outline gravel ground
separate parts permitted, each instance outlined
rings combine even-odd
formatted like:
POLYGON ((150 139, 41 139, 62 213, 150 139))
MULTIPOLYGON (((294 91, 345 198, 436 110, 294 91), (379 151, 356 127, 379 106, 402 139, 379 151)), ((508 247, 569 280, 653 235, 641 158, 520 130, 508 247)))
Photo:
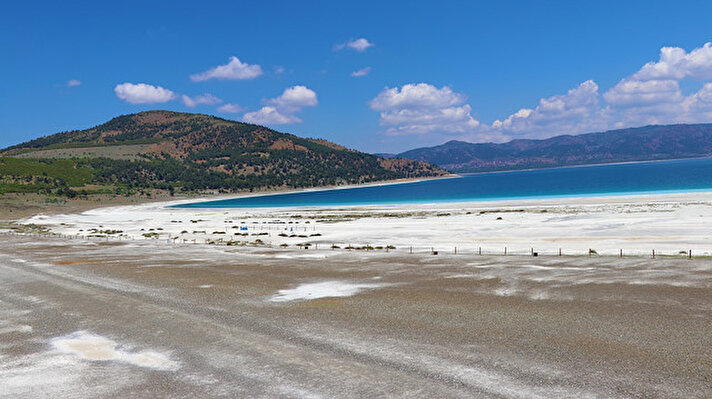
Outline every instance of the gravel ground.
POLYGON ((7 235, 0 250, 0 397, 14 398, 239 397, 431 397, 559 398, 563 397, 712 398, 712 263, 710 259, 445 255, 441 256, 221 247, 194 245, 160 245, 150 242, 92 242, 7 235))

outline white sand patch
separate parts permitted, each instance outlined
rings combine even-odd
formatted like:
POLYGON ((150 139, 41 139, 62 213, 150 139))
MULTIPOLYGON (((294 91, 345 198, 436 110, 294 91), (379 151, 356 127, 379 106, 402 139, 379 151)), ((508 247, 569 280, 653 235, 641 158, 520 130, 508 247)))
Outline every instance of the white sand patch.
POLYGON ((199 285, 198 288, 205 289, 211 288, 214 286, 211 284, 206 284, 204 285, 199 285))
POLYGON ((174 370, 179 367, 177 363, 173 361, 166 355, 158 352, 152 351, 130 352, 124 349, 117 343, 107 338, 84 331, 78 331, 66 336, 56 338, 51 341, 52 346, 56 349, 62 352, 79 356, 84 359, 95 361, 116 361, 131 364, 136 366, 161 370, 174 370))
POLYGON ((460 274, 452 274, 444 276, 444 278, 449 279, 462 279, 460 278, 467 279, 477 279, 479 276, 475 274, 462 273, 460 274))
POLYGON ((165 206, 196 201, 188 200, 97 209, 74 215, 39 215, 22 221, 46 226, 51 232, 92 241, 111 240, 171 247, 181 245, 240 243, 230 249, 246 256, 261 256, 256 249, 268 247, 281 252, 268 254, 279 259, 318 259, 343 253, 349 244, 361 249, 368 244, 381 250, 349 252, 353 255, 385 254, 387 244, 393 246, 389 252, 429 255, 433 249, 443 255, 454 254, 456 247, 458 255, 486 255, 509 254, 528 255, 532 249, 540 255, 558 255, 560 248, 563 255, 587 255, 592 248, 600 255, 618 256, 621 249, 626 256, 659 254, 683 256, 679 252, 691 250, 694 257, 710 253, 708 220, 712 217, 712 192, 599 197, 532 199, 451 203, 384 205, 335 207, 196 209, 178 209, 165 206), (93 231, 122 230, 108 238, 87 238, 93 231), (309 250, 298 250, 298 244, 310 244, 309 250))
POLYGON ((310 300, 329 297, 347 297, 355 295, 364 290, 380 288, 391 284, 379 283, 357 283, 335 280, 316 283, 308 283, 299 285, 295 288, 289 289, 279 290, 278 293, 270 298, 270 302, 285 302, 299 300, 310 300))
POLYGON ((4 334, 13 333, 30 333, 34 330, 31 326, 27 325, 13 325, 15 326, 1 327, 0 328, 0 335, 4 334))

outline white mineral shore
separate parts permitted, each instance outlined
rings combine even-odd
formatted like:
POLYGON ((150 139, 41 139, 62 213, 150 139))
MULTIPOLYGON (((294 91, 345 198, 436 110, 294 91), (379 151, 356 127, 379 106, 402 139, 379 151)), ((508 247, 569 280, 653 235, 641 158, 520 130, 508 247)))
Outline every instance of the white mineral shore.
POLYGON ((293 249, 309 244, 309 249, 328 250, 334 245, 341 251, 346 247, 396 247, 389 250, 427 253, 431 251, 500 254, 526 254, 533 251, 543 255, 558 255, 560 248, 564 255, 581 255, 593 250, 600 255, 636 255, 651 255, 654 249, 658 254, 684 256, 691 250, 694 255, 712 255, 712 192, 541 199, 425 204, 275 208, 215 208, 211 209, 169 208, 170 205, 196 201, 181 201, 101 208, 77 214, 57 215, 37 215, 21 222, 46 226, 53 233, 78 237, 90 236, 94 239, 155 240, 166 243, 253 245, 293 249))

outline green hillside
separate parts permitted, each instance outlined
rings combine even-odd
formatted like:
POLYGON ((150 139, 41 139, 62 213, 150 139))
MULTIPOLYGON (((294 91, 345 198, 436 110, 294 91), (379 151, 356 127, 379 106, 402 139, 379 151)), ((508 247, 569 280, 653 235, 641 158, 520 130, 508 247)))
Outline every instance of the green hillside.
POLYGON ((149 189, 192 192, 207 190, 225 192, 348 184, 404 178, 437 176, 447 174, 443 170, 423 162, 400 159, 385 159, 348 149, 324 140, 307 139, 275 131, 262 126, 231 121, 206 115, 160 111, 151 111, 117 117, 106 123, 90 129, 60 133, 40 138, 0 150, 0 192, 46 192, 72 196, 77 192, 112 192, 126 194, 149 189))

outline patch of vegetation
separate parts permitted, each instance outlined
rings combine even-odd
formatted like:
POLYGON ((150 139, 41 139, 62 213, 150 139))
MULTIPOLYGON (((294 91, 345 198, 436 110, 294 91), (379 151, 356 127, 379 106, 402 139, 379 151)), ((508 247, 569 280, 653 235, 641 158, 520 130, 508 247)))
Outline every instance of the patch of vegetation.
POLYGON ((204 191, 231 192, 260 190, 278 188, 295 188, 360 183, 409 177, 441 176, 445 172, 431 165, 413 161, 388 162, 375 156, 354 151, 320 140, 307 139, 275 131, 261 126, 230 121, 205 115, 179 113, 164 111, 150 111, 137 114, 120 116, 102 125, 86 130, 59 133, 10 147, 1 152, 5 157, 0 158, 0 192, 37 192, 72 197, 91 194, 80 190, 87 184, 112 187, 117 195, 146 194, 153 190, 192 192, 204 191), (40 150, 96 147, 155 143, 134 159, 114 159, 93 156, 59 159, 12 158, 7 156, 24 152, 40 150))

